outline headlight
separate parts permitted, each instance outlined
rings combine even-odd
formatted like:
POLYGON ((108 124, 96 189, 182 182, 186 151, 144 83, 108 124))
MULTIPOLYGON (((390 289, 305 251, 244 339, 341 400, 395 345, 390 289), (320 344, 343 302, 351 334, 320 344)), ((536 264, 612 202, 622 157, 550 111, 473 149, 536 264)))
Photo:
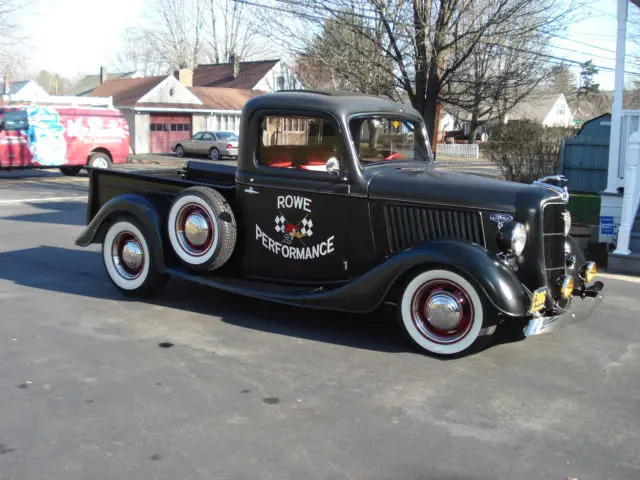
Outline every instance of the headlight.
POLYGON ((571 228, 572 221, 570 211, 566 210, 563 215, 564 219, 564 231, 566 237, 569 233, 571 228))
POLYGON ((570 274, 566 276, 561 278, 559 284, 561 296, 565 300, 569 298, 573 292, 575 283, 573 278, 570 274))
POLYGON ((597 268, 595 262, 587 262, 581 267, 580 272, 580 277, 587 283, 591 283, 594 279, 596 275, 597 268))
POLYGON ((526 236, 526 229, 524 225, 518 222, 510 222, 501 228, 498 233, 498 245, 503 249, 517 256, 521 254, 525 247, 527 239, 526 236))

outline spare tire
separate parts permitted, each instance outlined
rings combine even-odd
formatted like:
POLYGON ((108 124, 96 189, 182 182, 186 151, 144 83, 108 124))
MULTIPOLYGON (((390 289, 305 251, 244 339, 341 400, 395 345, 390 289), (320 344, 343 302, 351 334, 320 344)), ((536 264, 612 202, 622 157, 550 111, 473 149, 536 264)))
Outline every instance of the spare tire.
POLYGON ((214 189, 205 187, 193 187, 184 190, 173 202, 169 211, 168 220, 168 231, 170 242, 174 252, 183 264, 192 269, 202 271, 208 271, 217 269, 226 263, 232 255, 236 241, 237 230, 235 217, 230 206, 222 195, 214 189))

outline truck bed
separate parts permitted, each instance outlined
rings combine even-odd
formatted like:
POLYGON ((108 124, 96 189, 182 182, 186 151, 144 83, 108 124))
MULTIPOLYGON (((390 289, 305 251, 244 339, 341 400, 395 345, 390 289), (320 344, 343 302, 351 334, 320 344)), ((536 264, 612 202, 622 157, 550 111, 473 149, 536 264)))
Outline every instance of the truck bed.
POLYGON ((87 220, 90 221, 104 204, 113 197, 123 194, 142 194, 146 196, 164 197, 170 200, 180 193, 183 189, 194 186, 207 186, 215 189, 222 193, 229 202, 233 204, 235 199, 235 182, 236 166, 222 165, 204 161, 187 161, 184 166, 178 169, 172 168, 166 168, 141 172, 105 170, 101 169, 89 169, 90 176, 87 215, 87 220))

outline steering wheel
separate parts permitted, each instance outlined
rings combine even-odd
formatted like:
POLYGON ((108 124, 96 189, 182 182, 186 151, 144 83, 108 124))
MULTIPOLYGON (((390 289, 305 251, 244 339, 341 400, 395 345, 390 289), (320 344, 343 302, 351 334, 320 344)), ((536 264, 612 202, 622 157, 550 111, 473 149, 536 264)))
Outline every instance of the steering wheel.
POLYGON ((384 160, 397 160, 404 159, 404 155, 400 153, 393 153, 384 158, 384 160))

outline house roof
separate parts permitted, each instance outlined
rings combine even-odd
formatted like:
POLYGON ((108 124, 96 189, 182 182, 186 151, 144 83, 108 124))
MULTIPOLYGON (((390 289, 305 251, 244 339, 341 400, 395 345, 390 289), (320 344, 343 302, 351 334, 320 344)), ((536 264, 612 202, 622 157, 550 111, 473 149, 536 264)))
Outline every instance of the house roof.
POLYGON ((23 81, 15 81, 10 83, 9 87, 9 91, 5 92, 4 87, 4 82, 0 82, 0 92, 5 94, 14 95, 16 94, 29 83, 33 80, 25 80, 23 81))
POLYGON ((239 72, 236 78, 233 77, 233 68, 231 63, 212 64, 198 65, 193 72, 193 83, 194 87, 219 87, 245 89, 253 89, 257 84, 280 60, 262 60, 264 61, 239 62, 239 72))
POLYGON ((542 95, 536 95, 528 97, 509 111, 507 115, 509 120, 524 120, 522 119, 536 120, 542 122, 547 117, 553 106, 557 101, 561 94, 546 94, 542 95))
POLYGON ((131 106, 137 103, 137 101, 166 78, 166 76, 153 76, 155 77, 127 78, 108 80, 93 90, 87 96, 113 97, 113 103, 117 106, 131 106))
POLYGON ((187 87, 203 104, 189 103, 151 102, 138 102, 141 98, 167 78, 167 76, 159 76, 155 77, 131 78, 108 80, 86 96, 113 97, 114 106, 125 107, 156 108, 200 110, 204 109, 215 110, 241 110, 246 102, 250 99, 266 92, 244 89, 208 87, 187 87))
MULTIPOLYGON (((88 94, 100 85, 100 75, 86 75, 71 87, 67 93, 69 95, 86 95, 88 94)), ((132 71, 133 72, 128 72, 106 73, 106 79, 109 80, 126 78, 130 78, 134 76, 136 72, 132 71)))
POLYGON ((202 87, 192 87, 190 89, 203 103, 207 108, 219 110, 241 110, 247 101, 254 97, 266 93, 261 91, 244 89, 230 88, 202 87))

